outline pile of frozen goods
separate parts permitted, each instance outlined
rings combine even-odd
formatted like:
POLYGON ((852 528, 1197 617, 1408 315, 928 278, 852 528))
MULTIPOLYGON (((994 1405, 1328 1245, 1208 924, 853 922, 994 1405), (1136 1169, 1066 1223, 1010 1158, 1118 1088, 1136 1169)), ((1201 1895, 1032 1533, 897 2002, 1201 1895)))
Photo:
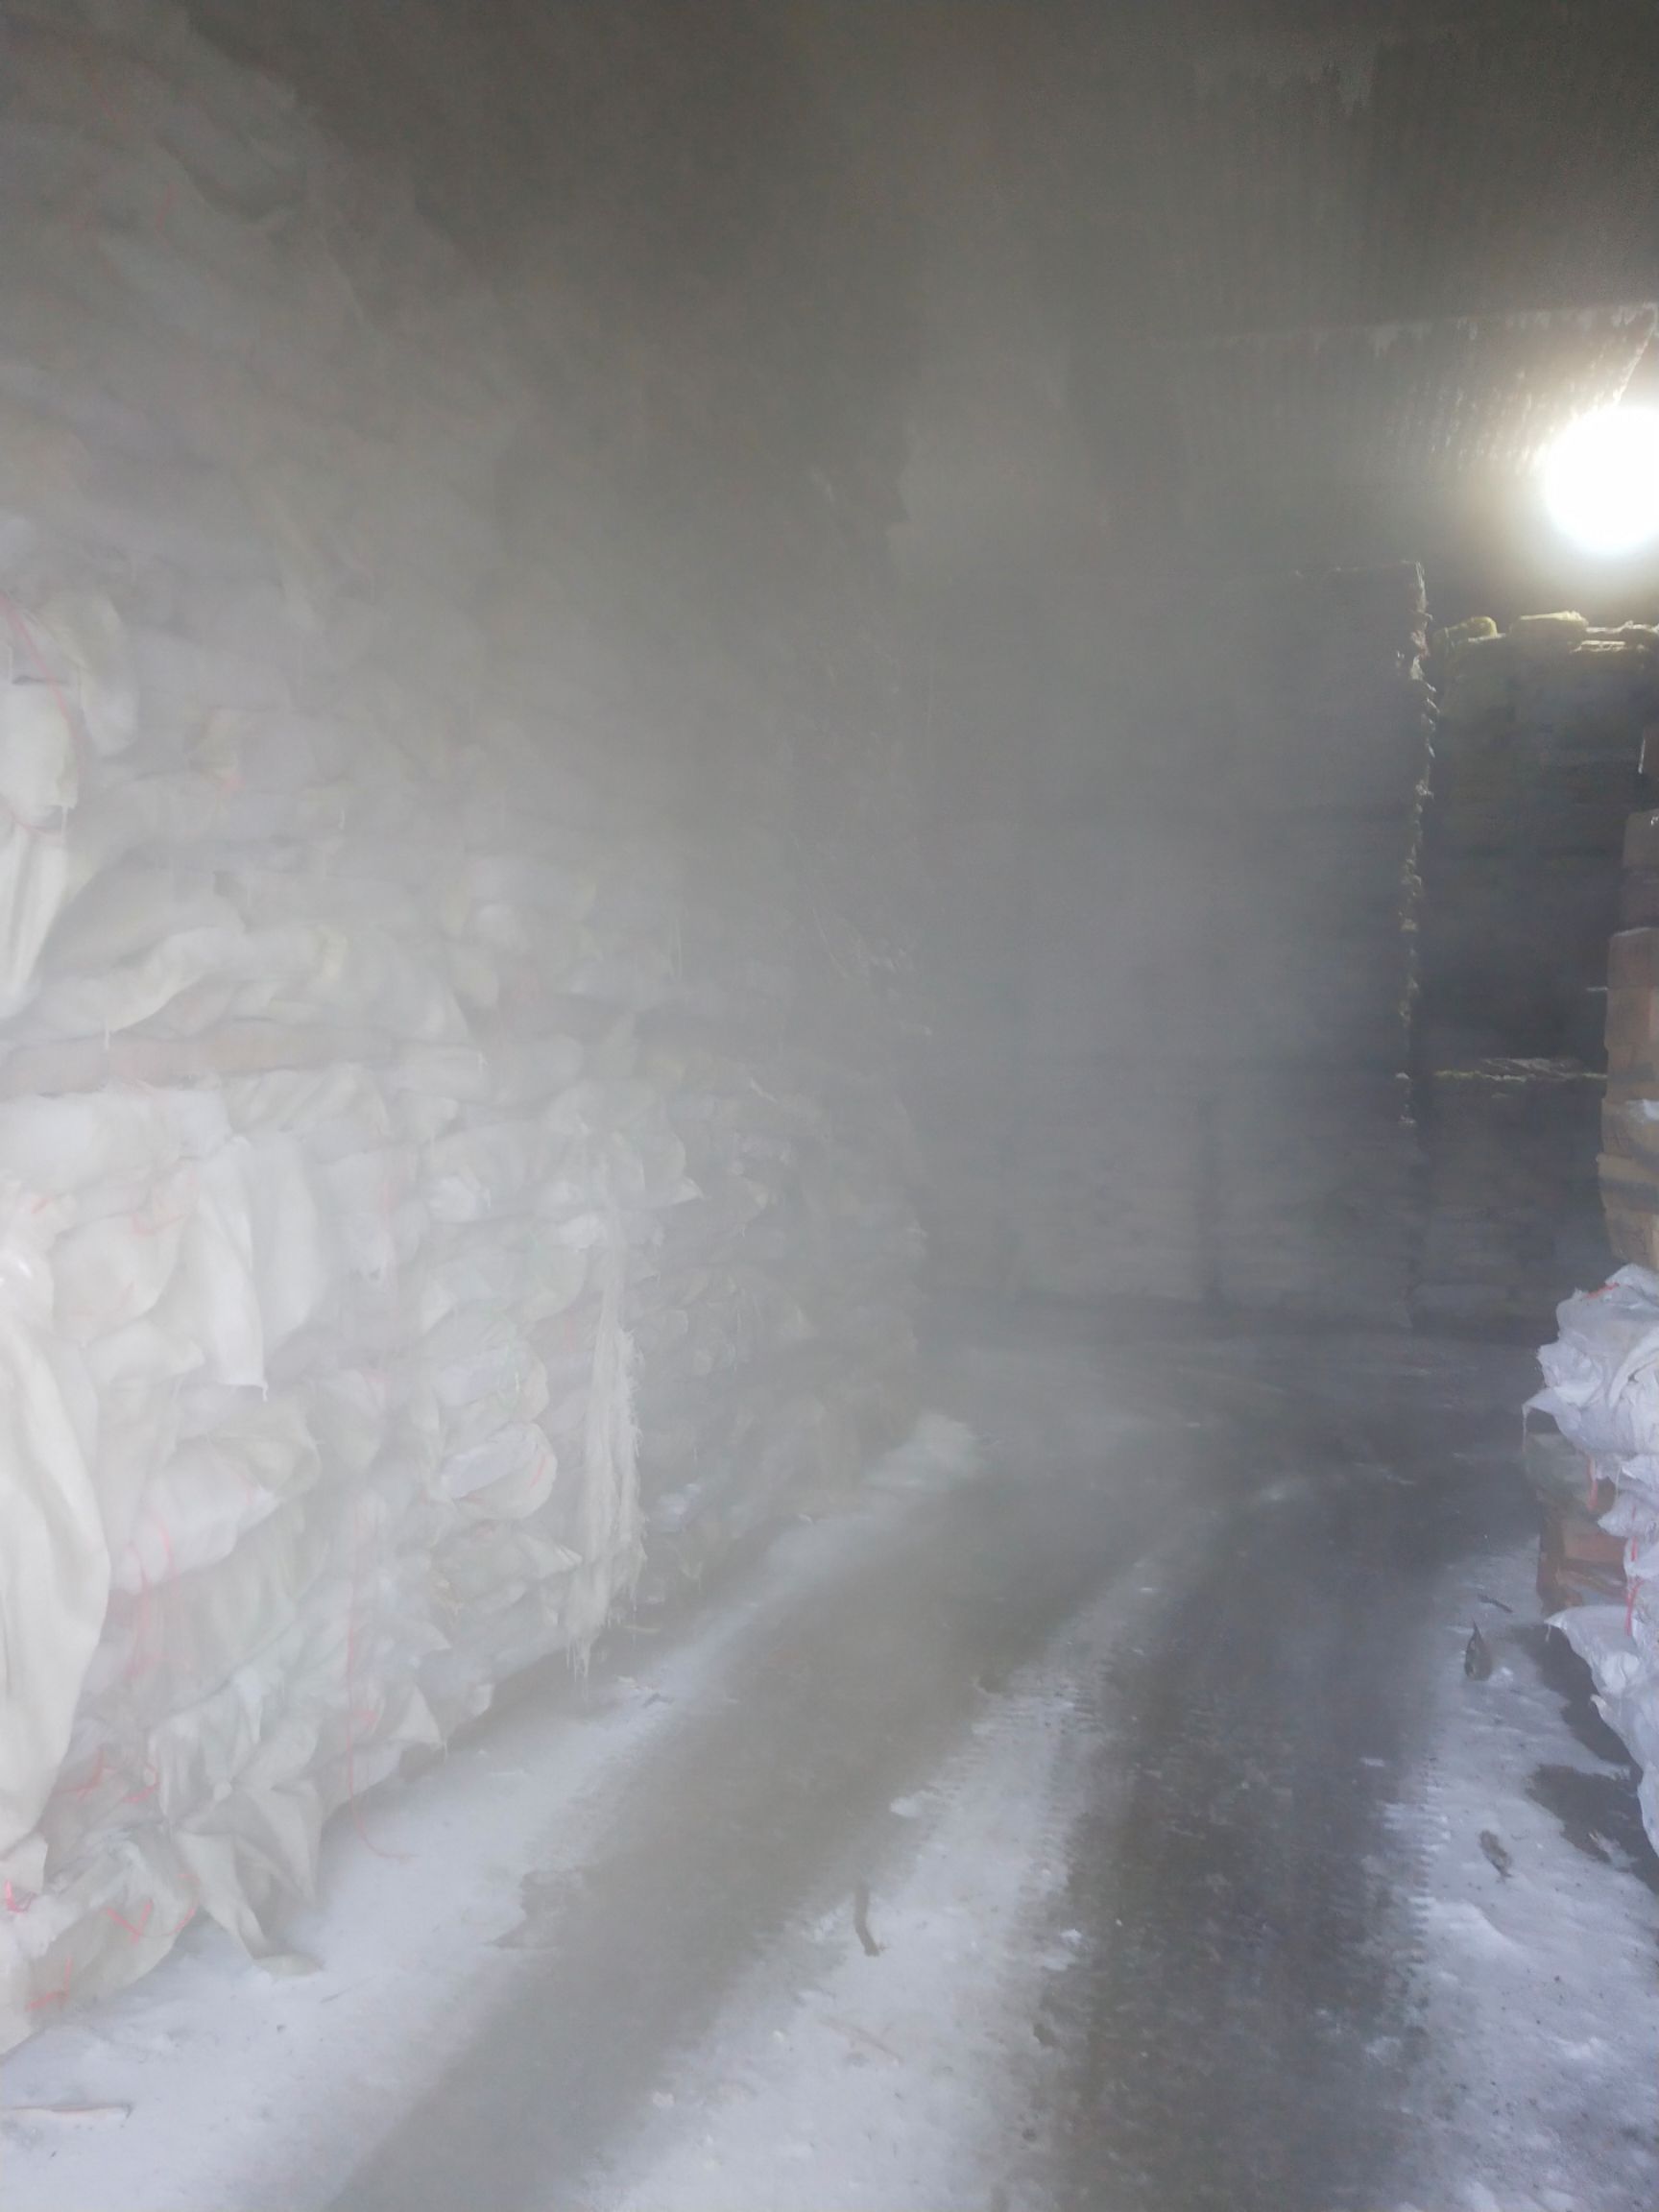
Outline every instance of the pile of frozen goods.
POLYGON ((550 1652, 583 1659, 616 1604, 691 1571, 801 1484, 844 1476, 903 1418, 918 1247, 875 1000, 843 987, 831 1039, 805 1019, 789 918, 639 792, 682 734, 665 714, 640 765, 638 688, 551 618, 507 635, 496 484, 536 399, 493 299, 391 183, 346 159, 280 90, 198 42, 169 11, 86 9, 18 14, 7 53, 8 339, 0 379, 0 1395, 8 1435, 0 1460, 0 2048, 152 1966, 199 1912, 264 1954, 312 1878, 325 1819, 488 1705, 502 1679, 550 1652))

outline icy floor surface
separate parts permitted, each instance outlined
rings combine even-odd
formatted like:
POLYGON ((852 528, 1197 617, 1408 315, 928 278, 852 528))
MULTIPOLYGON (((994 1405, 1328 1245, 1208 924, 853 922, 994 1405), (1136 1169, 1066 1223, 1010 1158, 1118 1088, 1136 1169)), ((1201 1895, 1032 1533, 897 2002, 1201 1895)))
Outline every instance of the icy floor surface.
POLYGON ((595 2212, 1171 2212, 1171 2206, 1502 2212, 1651 2212, 1659 2197, 1659 1876, 1632 1835, 1618 1756, 1545 1649, 1496 1413, 1489 1439, 1447 1354, 1324 1347, 1312 1412, 1289 1355, 1234 1344, 1171 1353, 1000 1345, 967 1362, 959 1402, 987 1440, 984 1482, 897 1481, 798 1529, 681 1634, 628 1633, 589 1694, 508 1712, 437 1768, 373 1798, 329 1840, 322 1903, 288 1933, 316 1972, 273 1980, 206 1930, 146 1984, 94 2016, 60 2023, 0 2066, 0 2203, 12 2212, 292 2212, 327 2203, 595 2212), (637 1907, 641 1939, 676 1947, 670 1971, 569 1981, 586 1944, 601 1967, 637 1907), (1302 1921, 1305 1896, 1357 1959, 1332 1975, 1302 1921), (1397 2146, 1328 2188, 1333 2138, 1397 2146), (1466 1680, 1461 1648, 1476 1619, 1494 1650, 1490 1681, 1466 1680), (499 2110, 467 2071, 482 2054, 515 2075, 499 2110), (639 1847, 665 1776, 686 1813, 639 1847), (503 2125, 524 2133, 509 2188, 491 2160, 503 2125), (1327 2098, 1301 2164, 1272 2152, 1327 2098), (584 2028, 628 2078, 583 2076, 584 2028), (422 2142, 459 2154, 422 2190, 422 2142), (1454 1498, 1444 1535, 1422 1536, 1431 1496, 1454 1498), (754 1861, 727 1869, 729 1806, 754 1861), (1188 2115, 1172 2144, 1163 2098, 1188 2115))
POLYGON ((1417 1989, 1427 2042, 1414 2113, 1422 2132, 1411 2203, 1474 2212, 1638 2212, 1659 2204, 1659 1864, 1644 1847, 1619 1748, 1571 1693, 1548 1680, 1563 1654, 1547 1652, 1534 1589, 1531 1548, 1448 1575, 1432 1754, 1411 1777, 1392 1818, 1402 1848, 1416 1859, 1417 1989), (1494 1673, 1484 1682, 1464 1677, 1459 1652, 1477 1621, 1493 1652, 1494 1673))

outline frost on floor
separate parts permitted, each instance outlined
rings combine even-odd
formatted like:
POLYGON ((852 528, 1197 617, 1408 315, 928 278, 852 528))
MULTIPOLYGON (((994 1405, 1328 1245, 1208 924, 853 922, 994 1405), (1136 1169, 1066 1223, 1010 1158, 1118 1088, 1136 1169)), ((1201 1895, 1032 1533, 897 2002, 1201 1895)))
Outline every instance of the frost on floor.
POLYGON ((1118 1723, 1097 1695, 1109 1657, 1134 1643, 1214 1531, 1214 1518, 1190 1506, 1171 1512, 1164 1543, 1142 1556, 1136 1578, 1109 1587, 986 1702, 964 1745, 920 1788, 890 1800, 886 1829, 864 1839, 840 1888, 778 1942, 739 1986, 706 2037, 659 2083, 650 2119, 607 2174, 587 2180, 578 2197, 586 2212, 911 2212, 948 2206, 967 2212, 1044 2212, 1056 2201, 1052 2150, 1040 2118, 1054 2105, 1063 2059, 1041 2026, 1051 1985, 1087 1956, 1084 1932, 1065 1922, 1076 1826, 1089 1809, 1093 1758, 1118 1723))
POLYGON ((1437 1746, 1397 1810, 1401 1842, 1419 1858, 1417 1984, 1426 2048, 1411 2104, 1418 2160, 1407 2182, 1413 2205, 1476 2212, 1647 2212, 1659 2201, 1659 1897, 1648 1885, 1657 1875, 1631 1822, 1620 1817, 1622 1769, 1583 1712, 1567 1718, 1568 1692, 1548 1682, 1530 1548, 1502 1560, 1475 1562, 1445 1578, 1437 1746), (1490 1680, 1468 1680, 1460 1656, 1472 1623, 1479 1623, 1495 1659, 1490 1680))
POLYGON ((722 2212, 763 2205, 776 2212, 1022 2201, 1009 2161, 1021 2139, 1016 2105, 1042 2056, 1032 2031, 1045 1973, 1072 1962, 1063 1934, 1055 1960, 1035 1936, 1067 1886, 1060 1777, 1075 1718, 1066 1687, 1039 1677, 1013 1691, 976 1726, 974 1743, 923 1791, 895 1800, 892 1842, 880 1860, 796 1930, 734 1998, 715 2034, 657 2091, 654 2117, 620 2173, 585 2198, 612 2212, 722 2212))
POLYGON ((637 1676, 612 1670, 571 1707, 528 1700, 411 1782, 375 1794, 357 1824, 338 1823, 325 1843, 324 1899, 289 1929, 299 1967, 309 1959, 317 1970, 273 1977, 210 1930, 195 1931, 156 1973, 108 2005, 56 2025, 7 2058, 0 2103, 0 2200, 7 2212, 226 2212, 226 2206, 280 2202, 289 2212, 331 2202, 356 2157, 397 2124, 512 1985, 524 1870, 575 1863, 608 1819, 611 1795, 688 1711, 725 1694, 728 1671, 763 1610, 790 1608, 817 1575, 832 1573, 881 1529, 878 1513, 839 1527, 801 1529, 775 1549, 772 1574, 750 1596, 711 1616, 684 1644, 643 1642, 637 1676))

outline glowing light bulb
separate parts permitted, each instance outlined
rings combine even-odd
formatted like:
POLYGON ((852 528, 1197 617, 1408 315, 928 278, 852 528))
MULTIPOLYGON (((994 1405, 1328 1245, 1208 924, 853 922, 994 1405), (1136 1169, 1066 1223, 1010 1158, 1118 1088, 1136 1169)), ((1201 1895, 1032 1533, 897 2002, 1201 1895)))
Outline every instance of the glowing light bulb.
POLYGON ((1609 555, 1631 551, 1659 536, 1659 412, 1635 407, 1607 409, 1583 417, 1569 426, 1551 445, 1542 460, 1542 491, 1547 511, 1560 531, 1588 551, 1609 555))

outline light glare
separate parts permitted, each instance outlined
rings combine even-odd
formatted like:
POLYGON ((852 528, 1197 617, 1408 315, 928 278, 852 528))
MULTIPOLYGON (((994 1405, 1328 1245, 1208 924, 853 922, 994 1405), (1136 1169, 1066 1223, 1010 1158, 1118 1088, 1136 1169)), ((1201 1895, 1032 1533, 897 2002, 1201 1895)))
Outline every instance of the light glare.
POLYGON ((1647 409, 1618 408, 1588 415, 1568 427, 1548 450, 1543 463, 1543 493, 1549 514, 1562 533, 1589 551, 1609 555, 1631 550, 1659 536, 1659 414, 1647 409))

